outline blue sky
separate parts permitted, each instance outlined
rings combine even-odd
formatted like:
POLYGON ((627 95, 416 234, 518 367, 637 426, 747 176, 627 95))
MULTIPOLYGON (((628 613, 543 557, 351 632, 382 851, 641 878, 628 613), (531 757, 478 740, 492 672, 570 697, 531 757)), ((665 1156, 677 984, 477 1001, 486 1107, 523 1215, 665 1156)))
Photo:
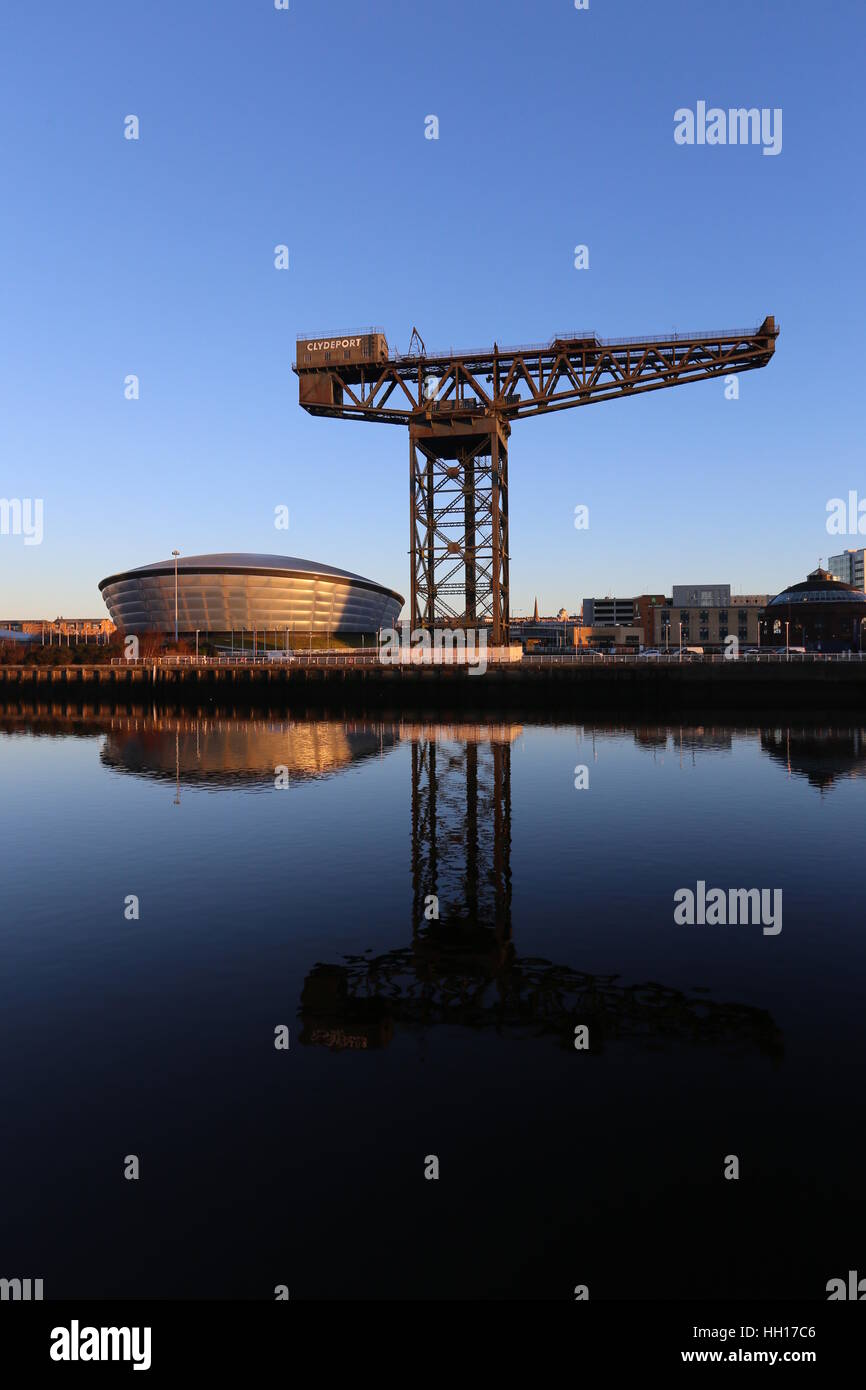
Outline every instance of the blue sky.
POLYGON ((586 594, 668 591, 674 583, 731 582, 738 591, 775 591, 854 539, 826 535, 826 501, 865 486, 859 340, 864 299, 862 58, 866 12, 860 1, 730 0, 724 7, 685 0, 595 0, 582 12, 570 0, 292 1, 287 13, 265 0, 151 0, 140 6, 52 1, 5 12, 0 60, 0 497, 44 498, 43 544, 0 535, 0 618, 103 612, 97 581, 115 570, 181 553, 239 549, 296 554, 360 571, 408 593, 408 441, 401 428, 308 418, 299 408, 291 365, 296 334, 380 325, 402 351, 416 323, 429 347, 538 342, 565 328, 594 328, 602 337, 753 325, 772 312, 782 326, 774 362, 742 377, 737 402, 716 381, 517 423, 510 442, 512 611, 574 609, 586 594), (675 145, 674 111, 697 104, 783 108, 783 151, 769 158, 757 147, 675 145), (274 270, 274 245, 290 246, 290 270, 274 270), (573 529, 576 504, 590 507, 590 530, 573 529), (573 269, 576 244, 589 245, 590 269, 573 269), (140 117, 140 140, 123 139, 126 115, 140 117), (140 400, 124 399, 124 377, 139 375, 140 400), (290 531, 273 529, 276 506, 290 508, 290 531), (423 138, 428 114, 439 116, 440 139, 423 138))

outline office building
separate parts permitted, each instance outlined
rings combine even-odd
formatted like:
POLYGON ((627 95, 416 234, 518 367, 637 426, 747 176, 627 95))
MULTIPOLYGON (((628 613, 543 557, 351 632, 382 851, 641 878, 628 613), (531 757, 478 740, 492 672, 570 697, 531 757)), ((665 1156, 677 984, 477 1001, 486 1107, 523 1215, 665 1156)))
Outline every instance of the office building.
POLYGON ((631 625, 634 618, 634 598, 617 598, 608 596, 603 598, 583 598, 583 623, 587 626, 603 625, 607 626, 620 625, 631 625))
POLYGON ((849 549, 839 555, 829 557, 827 569, 830 574, 859 590, 866 590, 866 573, 864 573, 864 548, 849 549))

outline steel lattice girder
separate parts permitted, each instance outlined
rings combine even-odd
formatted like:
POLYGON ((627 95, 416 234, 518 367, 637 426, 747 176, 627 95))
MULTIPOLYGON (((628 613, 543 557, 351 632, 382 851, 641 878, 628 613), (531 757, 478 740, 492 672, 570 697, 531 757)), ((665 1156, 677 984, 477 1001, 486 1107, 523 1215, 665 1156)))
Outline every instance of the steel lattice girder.
POLYGON ((770 316, 755 330, 605 342, 592 335, 556 338, 544 346, 409 357, 394 355, 385 363, 298 369, 300 402, 312 414, 404 424, 446 422, 482 414, 510 420, 764 367, 773 356, 778 329, 770 316))
POLYGON ((509 616, 508 553, 507 424, 479 420, 468 426, 413 426, 410 432, 410 501, 411 617, 414 626, 470 626, 491 624, 493 645, 507 641, 509 616))

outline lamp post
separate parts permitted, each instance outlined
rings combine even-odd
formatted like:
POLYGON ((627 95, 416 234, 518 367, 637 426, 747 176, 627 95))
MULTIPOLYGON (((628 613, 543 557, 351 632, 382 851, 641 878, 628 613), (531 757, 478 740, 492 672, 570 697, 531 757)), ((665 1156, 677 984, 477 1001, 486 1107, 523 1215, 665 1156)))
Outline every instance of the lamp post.
POLYGON ((175 563, 175 630, 174 635, 175 643, 178 644, 178 559, 180 552, 175 549, 172 553, 175 563))
POLYGON ((679 629, 679 660, 682 661, 682 621, 680 620, 678 625, 679 629))
POLYGON ((789 658, 789 621, 785 621, 786 645, 786 660, 790 659, 789 658))

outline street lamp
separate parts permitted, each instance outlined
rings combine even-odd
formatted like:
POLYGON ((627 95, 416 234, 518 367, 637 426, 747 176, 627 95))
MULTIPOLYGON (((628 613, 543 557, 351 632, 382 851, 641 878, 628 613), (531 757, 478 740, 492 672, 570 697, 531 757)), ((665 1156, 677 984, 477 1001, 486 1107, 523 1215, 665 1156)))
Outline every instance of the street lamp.
POLYGON ((786 645, 786 660, 789 659, 789 621, 785 621, 786 645))
POLYGON ((678 625, 679 629, 679 660, 682 661, 682 621, 680 620, 678 625))
POLYGON ((177 563, 180 552, 175 549, 172 553, 175 563, 175 631, 174 635, 176 646, 178 642, 178 565, 177 563))

